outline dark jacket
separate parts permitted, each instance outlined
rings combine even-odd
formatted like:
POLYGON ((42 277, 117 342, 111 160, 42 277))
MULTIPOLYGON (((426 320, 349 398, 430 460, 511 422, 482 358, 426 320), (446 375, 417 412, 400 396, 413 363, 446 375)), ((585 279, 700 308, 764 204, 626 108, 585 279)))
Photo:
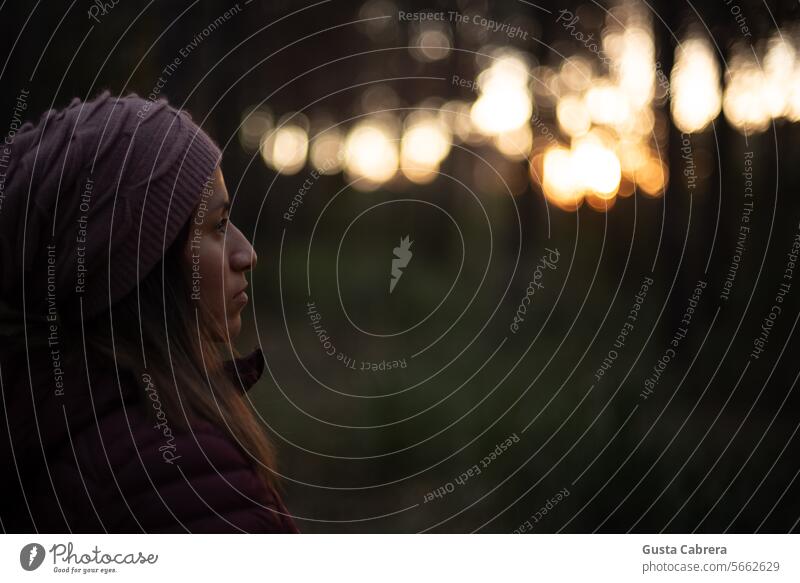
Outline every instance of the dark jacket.
MULTIPOLYGON (((126 384, 94 379, 94 383, 109 382, 102 388, 121 387, 122 402, 113 399, 93 401, 89 415, 67 415, 67 406, 63 411, 66 422, 38 423, 38 442, 28 448, 29 455, 21 455, 19 446, 5 473, 5 486, 21 481, 24 487, 7 491, 0 519, 5 532, 111 532, 115 533, 168 532, 218 533, 222 532, 295 533, 297 529, 276 491, 263 485, 249 460, 239 450, 228 435, 209 423, 195 423, 192 432, 174 431, 167 442, 163 432, 155 427, 140 398, 128 398, 126 384)), ((259 377, 264 367, 263 355, 257 351, 247 357, 228 364, 227 371, 235 376, 235 384, 247 391, 259 377)), ((96 395, 114 394, 94 387, 90 392, 96 395)))

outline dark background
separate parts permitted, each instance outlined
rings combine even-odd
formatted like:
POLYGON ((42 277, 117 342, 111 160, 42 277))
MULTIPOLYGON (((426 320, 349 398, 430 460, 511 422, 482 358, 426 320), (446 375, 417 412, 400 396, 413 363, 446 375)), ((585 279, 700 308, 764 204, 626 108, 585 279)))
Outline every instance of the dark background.
MULTIPOLYGON (((286 502, 303 532, 511 532, 530 520, 533 532, 689 532, 784 532, 796 529, 800 512, 796 431, 799 422, 797 321, 800 283, 794 282, 759 360, 748 357, 774 299, 800 218, 797 153, 800 125, 777 120, 767 131, 745 137, 720 115, 708 131, 691 137, 704 176, 692 194, 681 179, 680 132, 670 125, 666 158, 671 184, 662 198, 633 194, 603 214, 585 206, 572 213, 547 205, 541 191, 527 179, 527 164, 505 160, 488 146, 454 150, 442 164, 443 176, 424 186, 398 181, 366 194, 348 187, 321 216, 323 208, 346 183, 341 173, 316 180, 290 225, 281 216, 312 168, 290 176, 277 175, 238 141, 242 113, 263 100, 278 115, 292 111, 344 120, 361 114, 362 85, 393 77, 477 75, 473 52, 488 42, 512 44, 544 64, 558 62, 550 47, 579 50, 552 17, 523 2, 395 2, 395 10, 455 10, 523 24, 543 42, 510 41, 501 35, 461 44, 446 59, 424 64, 408 55, 408 24, 396 21, 375 39, 356 23, 362 3, 333 0, 318 4, 254 0, 201 42, 170 78, 161 95, 182 106, 225 148, 223 169, 234 204, 232 219, 253 241, 261 258, 241 350, 262 344, 270 369, 251 393, 279 452, 286 502), (754 152, 755 198, 750 232, 729 300, 719 299, 741 226, 744 151, 754 152), (306 315, 306 301, 314 301, 336 349, 365 361, 406 359, 407 368, 383 372, 350 371, 323 352, 306 315), (648 400, 640 397, 644 382, 669 345, 699 279, 708 281, 689 330, 648 400), (561 252, 518 335, 509 334, 509 325, 545 247, 561 252), (635 327, 611 369, 599 382, 593 377, 612 345, 646 275, 654 279, 635 327), (521 439, 482 471, 442 498, 425 503, 425 494, 452 482, 514 433, 521 439), (392 250, 406 234, 414 240, 414 257, 393 295, 385 293, 392 250), (432 202, 454 217, 465 243, 446 215, 423 203, 386 204, 350 223, 372 204, 406 198, 432 202), (485 186, 493 167, 519 187, 512 196, 485 186), (459 273, 452 292, 433 315, 408 333, 381 338, 359 332, 346 318, 372 333, 394 333, 419 323, 445 296, 459 273), (534 521, 532 517, 565 487, 570 494, 534 521)), ((8 128, 18 91, 29 89, 27 118, 101 92, 149 94, 160 72, 202 29, 233 5, 225 2, 119 2, 96 25, 87 16, 91 2, 12 2, 0 2, 0 128, 8 128)), ((720 1, 653 3, 657 59, 669 72, 675 43, 690 26, 703 23, 724 57, 739 33, 729 7, 720 1)), ((798 3, 737 0, 756 41, 798 24, 798 3)), ((388 82, 408 109, 428 97, 472 99, 473 93, 440 80, 408 79, 388 82)), ((552 11, 578 9, 582 2, 538 3, 552 11)), ((591 3, 583 8, 584 20, 601 9, 591 3)))

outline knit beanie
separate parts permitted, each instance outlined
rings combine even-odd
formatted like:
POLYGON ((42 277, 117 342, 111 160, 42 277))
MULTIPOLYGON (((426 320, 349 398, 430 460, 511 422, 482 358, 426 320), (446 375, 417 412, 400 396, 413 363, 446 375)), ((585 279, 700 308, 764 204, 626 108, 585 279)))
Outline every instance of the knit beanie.
POLYGON ((133 94, 117 98, 106 92, 87 102, 74 98, 66 109, 46 111, 36 124, 26 122, 17 133, 0 144, 0 337, 18 334, 23 314, 27 326, 57 319, 76 322, 99 314, 129 293, 154 268, 189 219, 222 156, 219 147, 192 120, 188 113, 174 109, 163 99, 152 103, 133 94))

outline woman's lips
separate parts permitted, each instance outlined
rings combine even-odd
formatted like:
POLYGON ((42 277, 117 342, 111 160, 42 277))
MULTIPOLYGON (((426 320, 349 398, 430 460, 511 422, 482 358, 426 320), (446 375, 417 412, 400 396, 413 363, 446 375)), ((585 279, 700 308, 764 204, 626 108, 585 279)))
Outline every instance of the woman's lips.
POLYGON ((249 300, 249 297, 245 290, 242 290, 235 295, 232 299, 232 303, 235 305, 239 305, 243 306, 247 304, 249 300))

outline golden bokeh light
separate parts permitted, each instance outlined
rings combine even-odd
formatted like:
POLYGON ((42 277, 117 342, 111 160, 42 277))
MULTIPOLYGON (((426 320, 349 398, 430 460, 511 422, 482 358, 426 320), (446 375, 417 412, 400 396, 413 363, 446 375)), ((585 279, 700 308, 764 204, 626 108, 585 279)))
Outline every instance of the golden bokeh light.
POLYGON ((585 105, 593 122, 601 125, 618 126, 625 124, 632 115, 631 109, 626 94, 613 84, 605 80, 594 84, 587 92, 585 96, 585 105))
POLYGON ((561 207, 570 209, 575 208, 581 199, 589 195, 597 199, 613 199, 618 191, 622 175, 620 163, 614 152, 592 136, 578 141, 569 149, 559 146, 551 147, 545 152, 542 164, 542 187, 546 196, 561 207))
POLYGON ((441 28, 434 26, 430 26, 421 30, 415 37, 411 54, 417 59, 424 62, 430 62, 440 60, 445 58, 450 54, 451 46, 451 41, 449 35, 441 28))
POLYGON ((506 157, 512 160, 526 160, 530 155, 533 143, 533 133, 530 125, 524 125, 517 129, 507 132, 502 133, 494 137, 494 143, 497 149, 506 157))
POLYGON ((769 98, 765 93, 766 80, 765 76, 752 55, 743 50, 733 56, 730 61, 730 70, 723 100, 723 110, 726 118, 731 125, 743 132, 752 133, 766 130, 771 120, 771 108, 769 104, 769 98))
POLYGON ((687 133, 701 132, 719 115, 722 103, 720 84, 720 71, 715 54, 709 42, 702 38, 690 38, 675 49, 675 63, 671 76, 671 87, 672 93, 671 110, 673 121, 680 131, 687 133))
POLYGON ((771 117, 776 118, 784 117, 788 112, 791 93, 791 86, 796 68, 796 52, 794 46, 785 38, 781 35, 775 35, 769 41, 763 64, 764 69, 765 85, 762 95, 767 99, 767 104, 771 117))
POLYGON ((628 177, 633 177, 637 171, 646 164, 650 157, 650 151, 645 145, 638 141, 620 140, 617 145, 616 152, 623 173, 628 177))
POLYGON ((454 142, 467 143, 479 143, 484 140, 484 136, 478 132, 472 121, 470 113, 470 104, 465 101, 457 100, 452 100, 443 104, 438 113, 439 118, 445 126, 449 128, 453 136, 454 142))
POLYGON ((308 152, 308 135, 305 129, 297 125, 284 125, 268 133, 262 142, 260 150, 263 159, 268 166, 282 174, 289 175, 296 174, 305 166, 308 152))
POLYGON ((559 81, 572 91, 584 91, 592 84, 593 78, 593 73, 591 63, 582 57, 574 56, 566 59, 560 68, 559 75, 559 81))
POLYGON ((583 194, 573 171, 571 151, 562 147, 552 147, 545 152, 542 164, 542 190, 549 200, 561 208, 567 210, 577 209, 583 199, 583 194))
POLYGON ((620 163, 614 152, 606 147, 597 140, 591 139, 582 139, 572 146, 571 165, 577 181, 584 193, 592 194, 600 198, 613 198, 618 190, 621 177, 621 170, 620 163))
POLYGON ((759 63, 752 51, 742 46, 736 47, 731 58, 723 102, 723 109, 726 119, 741 132, 752 133, 761 132, 767 129, 773 119, 785 118, 794 121, 800 120, 800 64, 795 46, 782 33, 777 33, 768 41, 763 60, 759 63))
POLYGON ((397 139, 390 124, 380 120, 366 120, 360 122, 353 127, 348 134, 345 143, 345 168, 349 176, 353 179, 362 179, 355 186, 367 189, 375 187, 392 178, 398 170, 399 157, 398 152, 397 139))
POLYGON ((312 165, 319 173, 328 175, 337 173, 342 170, 344 161, 344 137, 341 131, 337 128, 332 128, 323 131, 315 136, 311 143, 310 154, 310 161, 312 165))
POLYGON ((562 131, 569 136, 573 137, 577 137, 587 134, 591 128, 592 119, 583 99, 573 95, 569 95, 559 99, 556 109, 556 118, 562 131))
POLYGON ((471 111, 472 118, 477 128, 485 134, 491 136, 514 130, 527 123, 530 118, 532 111, 531 101, 526 91, 521 87, 506 89, 492 88, 482 94, 473 105, 471 111))
POLYGON ((612 52, 614 82, 634 110, 638 110, 649 106, 655 94, 655 47, 651 31, 643 27, 634 25, 626 28, 624 32, 620 34, 612 52))
POLYGON ((258 107, 251 110, 242 115, 239 131, 239 139, 242 146, 245 150, 250 151, 258 150, 262 141, 264 135, 268 133, 273 128, 274 122, 271 112, 265 108, 258 107))
POLYGON ((528 66, 524 59, 514 53, 506 53, 496 58, 478 77, 478 85, 480 89, 480 95, 471 108, 471 117, 476 127, 487 136, 494 136, 515 130, 529 122, 533 109, 532 95, 528 87, 530 79, 528 66))
POLYGON ((616 197, 602 197, 590 194, 585 197, 586 202, 589 206, 589 207, 598 212, 606 212, 612 208, 616 203, 616 197))
POLYGON ((407 119, 401 142, 400 167, 404 175, 413 182, 420 183, 427 183, 435 179, 441 162, 449 153, 451 147, 452 135, 448 127, 443 123, 439 117, 426 112, 414 112, 407 119))
POLYGON ((644 193, 652 197, 656 197, 662 195, 668 184, 668 169, 658 158, 650 157, 642 168, 636 171, 635 175, 637 184, 644 193))
POLYGON ((787 119, 792 122, 800 122, 800 62, 796 66, 789 88, 789 95, 786 114, 787 119))
POLYGON ((489 66, 480 73, 477 79, 478 85, 483 92, 491 88, 497 88, 525 86, 529 83, 530 70, 525 58, 518 52, 506 49, 501 51, 493 51, 489 66))

